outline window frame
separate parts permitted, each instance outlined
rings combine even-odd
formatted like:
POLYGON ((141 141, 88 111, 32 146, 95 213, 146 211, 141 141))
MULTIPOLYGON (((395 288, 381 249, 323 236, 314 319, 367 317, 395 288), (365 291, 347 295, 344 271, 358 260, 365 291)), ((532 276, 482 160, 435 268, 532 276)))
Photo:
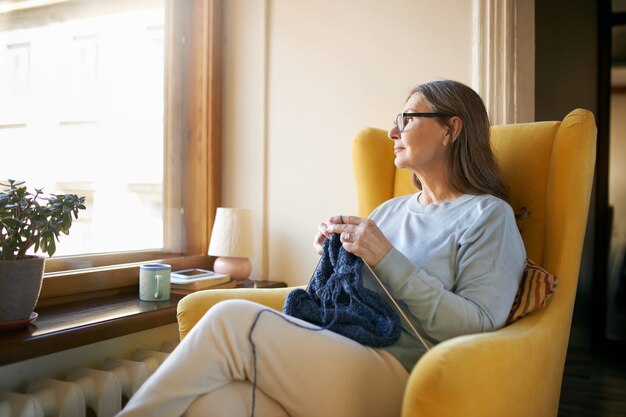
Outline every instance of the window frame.
POLYGON ((166 247, 161 250, 153 250, 48 258, 38 306, 50 305, 107 294, 123 292, 137 285, 138 263, 157 260, 168 262, 175 268, 200 267, 212 267, 212 259, 206 255, 215 212, 221 200, 221 148, 222 0, 166 0, 165 45, 166 66, 164 131, 166 160, 164 170, 164 240, 166 247), (88 269, 72 270, 72 265, 91 265, 88 269))

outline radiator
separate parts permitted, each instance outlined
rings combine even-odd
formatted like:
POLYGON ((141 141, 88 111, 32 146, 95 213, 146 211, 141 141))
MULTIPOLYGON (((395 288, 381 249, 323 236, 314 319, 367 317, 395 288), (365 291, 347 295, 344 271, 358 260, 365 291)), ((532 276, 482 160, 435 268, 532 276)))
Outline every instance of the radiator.
POLYGON ((146 380, 160 365, 177 345, 166 341, 158 351, 136 349, 130 359, 106 358, 99 369, 75 367, 69 370, 64 380, 41 378, 32 381, 23 393, 0 391, 0 417, 85 417, 89 416, 108 417, 115 416, 146 380))

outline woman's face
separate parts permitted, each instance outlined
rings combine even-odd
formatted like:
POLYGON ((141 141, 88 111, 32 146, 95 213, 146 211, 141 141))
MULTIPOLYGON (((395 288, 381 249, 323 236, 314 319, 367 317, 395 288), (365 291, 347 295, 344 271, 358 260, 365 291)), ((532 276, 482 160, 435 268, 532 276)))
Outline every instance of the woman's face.
MULTIPOLYGON (((445 149, 450 139, 449 129, 441 124, 436 118, 415 117, 406 119, 405 127, 402 132, 398 132, 398 127, 394 125, 388 132, 388 137, 394 141, 395 165, 400 168, 407 168, 418 173, 427 172, 445 166, 445 149)), ((433 110, 421 94, 417 93, 408 98, 402 113, 432 113, 433 110)))

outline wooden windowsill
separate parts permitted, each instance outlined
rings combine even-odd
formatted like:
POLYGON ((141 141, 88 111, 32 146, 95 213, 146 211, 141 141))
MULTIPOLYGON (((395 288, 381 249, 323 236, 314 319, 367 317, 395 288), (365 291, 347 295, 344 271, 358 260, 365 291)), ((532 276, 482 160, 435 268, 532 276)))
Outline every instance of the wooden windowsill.
MULTIPOLYGON (((127 292, 138 284, 139 270, 140 264, 148 262, 144 260, 143 262, 136 262, 68 271, 52 272, 46 272, 35 311, 39 312, 43 308, 85 300, 89 298, 100 298, 104 292, 127 292)), ((171 265, 172 270, 194 268, 211 269, 213 264, 212 258, 206 255, 194 255, 170 258, 154 259, 149 262, 164 263, 171 265)))
POLYGON ((176 306, 182 295, 172 294, 170 300, 162 302, 147 302, 139 301, 137 291, 134 292, 36 309, 39 317, 27 327, 19 330, 0 332, 0 366, 56 352, 169 324, 176 322, 176 306))

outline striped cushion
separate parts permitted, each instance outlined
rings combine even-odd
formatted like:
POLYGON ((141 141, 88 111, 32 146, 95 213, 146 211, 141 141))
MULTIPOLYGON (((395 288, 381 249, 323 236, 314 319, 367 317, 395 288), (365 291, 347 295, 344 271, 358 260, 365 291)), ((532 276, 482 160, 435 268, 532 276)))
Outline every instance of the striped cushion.
POLYGON ((558 278, 551 274, 531 260, 527 259, 527 263, 520 284, 507 320, 506 324, 510 324, 535 310, 548 304, 557 286, 558 278))

